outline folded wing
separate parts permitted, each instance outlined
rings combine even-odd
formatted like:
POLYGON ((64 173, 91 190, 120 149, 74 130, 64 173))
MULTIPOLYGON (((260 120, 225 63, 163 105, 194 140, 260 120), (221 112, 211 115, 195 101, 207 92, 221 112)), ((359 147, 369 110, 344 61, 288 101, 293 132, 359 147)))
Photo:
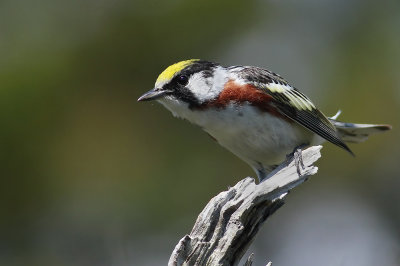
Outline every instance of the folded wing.
POLYGON ((332 143, 344 149, 350 153, 353 154, 349 147, 344 143, 335 127, 326 116, 319 111, 307 96, 288 84, 283 78, 276 74, 265 69, 254 67, 243 67, 238 73, 240 77, 267 94, 273 97, 273 103, 279 112, 332 143))

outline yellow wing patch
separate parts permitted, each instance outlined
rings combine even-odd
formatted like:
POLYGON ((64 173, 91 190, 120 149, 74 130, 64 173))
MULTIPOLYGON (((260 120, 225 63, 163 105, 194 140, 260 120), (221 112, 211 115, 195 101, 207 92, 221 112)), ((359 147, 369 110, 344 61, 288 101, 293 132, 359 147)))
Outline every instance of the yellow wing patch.
POLYGON ((293 89, 288 85, 283 85, 275 83, 269 83, 268 85, 267 83, 267 88, 272 92, 283 93, 287 91, 293 89))
POLYGON ((304 95, 299 92, 297 94, 293 91, 294 89, 289 85, 285 85, 274 83, 268 83, 266 87, 272 92, 276 93, 280 93, 286 96, 289 100, 291 105, 295 107, 300 110, 307 110, 312 111, 315 107, 313 103, 304 95))
POLYGON ((177 73, 194 62, 197 61, 199 61, 199 59, 189 59, 191 60, 187 60, 176 63, 168 67, 159 75, 157 79, 156 84, 165 83, 171 80, 175 75, 177 73))

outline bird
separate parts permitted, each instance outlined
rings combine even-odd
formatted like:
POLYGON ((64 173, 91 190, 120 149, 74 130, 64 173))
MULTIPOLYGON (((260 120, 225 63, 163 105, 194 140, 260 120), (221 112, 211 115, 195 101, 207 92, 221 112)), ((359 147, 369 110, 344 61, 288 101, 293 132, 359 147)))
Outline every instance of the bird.
POLYGON ((279 75, 264 68, 238 65, 226 67, 214 62, 198 59, 190 59, 175 63, 167 67, 157 78, 154 88, 139 97, 137 101, 146 101, 155 100, 160 103, 176 117, 185 119, 201 128, 222 146, 244 161, 256 172, 259 182, 268 178, 270 173, 297 151, 309 146, 319 145, 327 141, 354 155, 346 143, 356 143, 364 141, 371 135, 389 130, 392 126, 384 124, 365 124, 345 123, 337 120, 340 111, 333 117, 326 117, 307 96, 291 85, 279 75))

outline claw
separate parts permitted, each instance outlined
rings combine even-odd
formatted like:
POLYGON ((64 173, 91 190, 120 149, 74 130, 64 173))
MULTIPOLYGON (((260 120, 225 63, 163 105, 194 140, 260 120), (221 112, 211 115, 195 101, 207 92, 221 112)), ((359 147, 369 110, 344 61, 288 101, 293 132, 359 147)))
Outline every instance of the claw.
POLYGON ((302 151, 301 148, 298 148, 294 151, 293 156, 295 161, 295 165, 297 170, 298 175, 301 176, 302 174, 302 170, 306 169, 305 168, 302 155, 302 151))
POLYGON ((305 168, 302 155, 302 148, 304 148, 308 146, 309 145, 304 144, 302 145, 300 145, 294 149, 294 151, 286 156, 286 160, 287 166, 289 163, 291 158, 293 158, 297 171, 298 175, 301 176, 303 171, 305 168))

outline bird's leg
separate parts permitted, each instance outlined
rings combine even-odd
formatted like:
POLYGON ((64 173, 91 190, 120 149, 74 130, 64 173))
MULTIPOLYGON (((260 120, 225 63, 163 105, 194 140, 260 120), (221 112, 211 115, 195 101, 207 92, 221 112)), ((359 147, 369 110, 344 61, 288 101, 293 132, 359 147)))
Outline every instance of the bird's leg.
POLYGON ((302 150, 300 149, 296 149, 293 154, 297 171, 297 172, 300 177, 301 173, 301 170, 306 168, 305 167, 303 161, 302 154, 302 150))
POLYGON ((297 146, 291 154, 287 155, 287 164, 288 164, 293 155, 293 157, 297 171, 298 175, 301 176, 302 174, 302 170, 305 169, 305 168, 302 155, 302 149, 308 146, 309 145, 303 144, 298 146, 297 146))
POLYGON ((259 182, 260 183, 264 180, 270 177, 270 175, 274 172, 272 171, 276 171, 279 165, 271 165, 265 166, 261 163, 260 162, 256 162, 257 167, 252 168, 256 171, 259 182))
POLYGON ((256 171, 259 183, 261 183, 262 180, 266 178, 267 174, 267 173, 262 163, 260 162, 256 162, 256 167, 254 167, 255 172, 256 171))
POLYGON ((266 178, 267 174, 266 174, 264 169, 257 169, 256 171, 259 183, 266 178))

